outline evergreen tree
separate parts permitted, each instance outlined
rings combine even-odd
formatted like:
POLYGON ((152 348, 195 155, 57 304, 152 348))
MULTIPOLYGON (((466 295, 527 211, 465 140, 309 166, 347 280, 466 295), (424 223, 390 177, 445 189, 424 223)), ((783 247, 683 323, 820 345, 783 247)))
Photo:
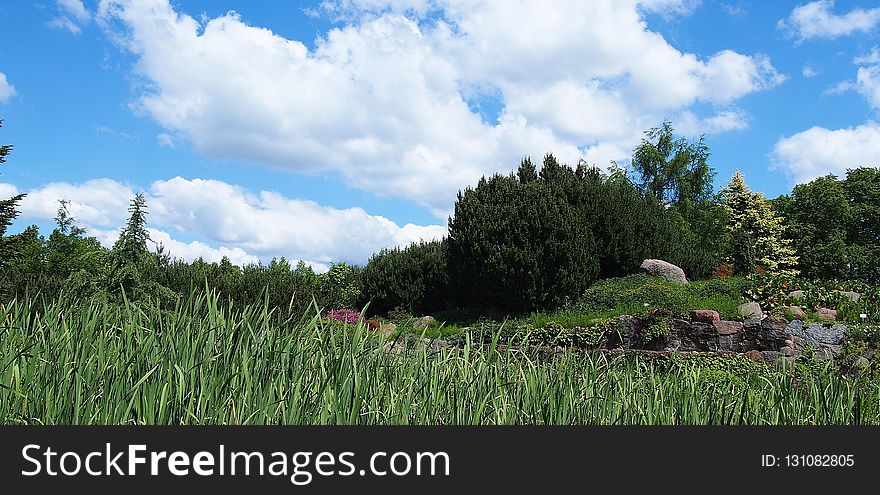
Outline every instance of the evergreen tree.
MULTIPOLYGON (((7 229, 17 217, 19 213, 17 209, 18 205, 25 196, 25 194, 17 194, 11 198, 5 199, 0 199, 0 265, 7 263, 11 257, 12 239, 6 236, 7 229)), ((12 151, 12 145, 0 145, 0 164, 6 163, 6 158, 12 151)), ((0 119, 0 128, 2 128, 3 119, 0 119)))
POLYGON ((722 204, 728 215, 728 228, 734 239, 741 236, 748 236, 754 241, 753 249, 756 264, 769 272, 792 276, 797 275, 797 267, 798 259, 789 239, 785 238, 785 227, 782 218, 773 211, 771 204, 762 193, 754 192, 749 189, 741 172, 737 171, 728 184, 721 192, 722 204))
POLYGON ((144 194, 139 192, 132 200, 128 209, 130 216, 112 250, 114 259, 113 275, 111 281, 113 288, 122 287, 130 299, 138 299, 143 295, 144 273, 150 254, 146 243, 150 239, 146 226, 147 209, 144 194))
POLYGON ((132 200, 128 209, 130 215, 126 225, 121 232, 120 236, 114 245, 113 249, 126 264, 137 264, 143 257, 149 253, 147 246, 147 242, 150 238, 146 226, 147 208, 145 198, 143 193, 138 193, 132 200))

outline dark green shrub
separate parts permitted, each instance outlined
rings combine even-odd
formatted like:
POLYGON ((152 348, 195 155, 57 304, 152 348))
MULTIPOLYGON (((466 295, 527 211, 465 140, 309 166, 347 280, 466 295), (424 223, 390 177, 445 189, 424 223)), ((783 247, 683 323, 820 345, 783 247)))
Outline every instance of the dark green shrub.
MULTIPOLYGON (((701 276, 708 275, 717 263, 717 255, 706 255, 705 243, 690 230, 688 222, 676 208, 668 208, 651 195, 645 195, 622 174, 603 175, 598 169, 579 166, 577 171, 560 164, 550 155, 546 155, 541 172, 536 175, 530 161, 524 160, 517 175, 482 178, 477 186, 459 193, 454 214, 449 223, 450 272, 462 304, 496 306, 522 311, 553 307, 576 297, 594 280, 634 273, 645 258, 665 259, 701 276)), ((706 221, 706 229, 710 224, 722 229, 723 223, 706 221)), ((690 212, 697 217, 698 208, 690 212)))
POLYGON ((735 239, 733 249, 733 263, 735 275, 746 276, 755 272, 756 266, 755 257, 752 238, 746 234, 740 234, 735 239))
POLYGON ((369 312, 373 314, 386 314, 395 310, 415 314, 427 313, 444 307, 449 297, 446 246, 445 240, 413 244, 406 248, 385 249, 371 257, 363 271, 362 278, 363 304, 369 303, 369 312))

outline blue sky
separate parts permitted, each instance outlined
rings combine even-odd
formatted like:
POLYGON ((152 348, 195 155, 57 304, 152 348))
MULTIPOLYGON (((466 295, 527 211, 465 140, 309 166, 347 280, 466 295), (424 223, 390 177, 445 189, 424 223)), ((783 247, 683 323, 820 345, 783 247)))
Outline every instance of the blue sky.
POLYGON ((50 230, 58 198, 66 198, 79 221, 107 245, 115 239, 131 194, 146 191, 153 237, 182 258, 230 256, 238 264, 280 256, 304 260, 321 270, 334 261, 364 262, 376 249, 442 236, 457 191, 485 174, 512 170, 524 154, 537 158, 550 150, 572 165, 580 159, 602 166, 627 157, 643 131, 669 118, 679 132, 693 137, 705 133, 720 186, 739 168, 751 186, 771 197, 788 192, 794 184, 856 166, 880 164, 880 10, 876 2, 833 0, 799 2, 659 0, 562 0, 539 2, 417 0, 276 1, 270 2, 163 0, 24 0, 0 3, 0 118, 5 119, 0 141, 16 146, 0 176, 0 196, 28 192, 16 230, 33 223, 50 230))

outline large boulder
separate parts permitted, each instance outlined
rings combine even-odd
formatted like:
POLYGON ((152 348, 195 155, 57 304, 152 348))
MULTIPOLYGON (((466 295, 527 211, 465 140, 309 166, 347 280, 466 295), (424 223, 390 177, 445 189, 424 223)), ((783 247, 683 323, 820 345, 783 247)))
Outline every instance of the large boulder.
POLYGON ((764 316, 762 309, 759 303, 755 302, 741 304, 738 308, 740 315, 743 316, 743 321, 744 325, 748 326, 759 325, 764 316))
POLYGON ((835 324, 831 326, 815 323, 805 325, 802 321, 794 320, 784 330, 791 336, 790 342, 794 343, 795 352, 803 351, 807 347, 812 347, 815 351, 815 357, 822 360, 835 358, 841 356, 847 331, 847 326, 840 324, 835 324))
POLYGON ((687 285, 688 281, 684 271, 680 267, 662 260, 656 259, 645 259, 640 267, 642 271, 656 277, 660 277, 673 282, 687 285))

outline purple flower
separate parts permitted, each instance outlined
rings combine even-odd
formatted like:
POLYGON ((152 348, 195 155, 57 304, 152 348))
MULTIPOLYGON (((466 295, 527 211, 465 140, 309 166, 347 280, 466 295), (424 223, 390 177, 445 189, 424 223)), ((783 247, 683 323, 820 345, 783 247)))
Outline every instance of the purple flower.
POLYGON ((359 320, 361 316, 360 312, 345 308, 328 311, 325 316, 325 317, 343 322, 343 323, 354 324, 359 320))

